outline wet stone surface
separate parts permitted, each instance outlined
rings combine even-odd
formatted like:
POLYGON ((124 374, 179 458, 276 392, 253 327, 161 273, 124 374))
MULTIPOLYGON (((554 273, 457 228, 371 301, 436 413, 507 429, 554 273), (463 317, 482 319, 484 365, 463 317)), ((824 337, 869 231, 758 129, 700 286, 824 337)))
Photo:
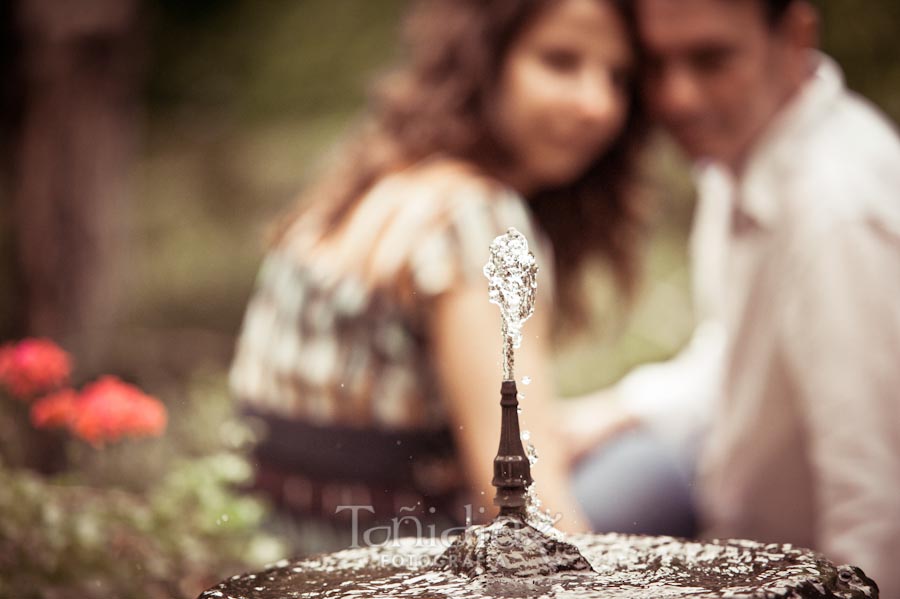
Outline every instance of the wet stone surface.
POLYGON ((527 523, 517 518, 500 516, 487 526, 469 526, 436 561, 437 568, 470 577, 480 576, 488 572, 502 576, 528 579, 575 571, 586 572, 592 569, 591 565, 575 546, 565 540, 564 535, 549 525, 539 531, 540 522, 531 521, 527 523))
POLYGON ((549 575, 511 575, 449 567, 444 554, 449 544, 436 539, 398 539, 383 547, 353 548, 331 554, 294 561, 284 560, 261 572, 234 577, 201 594, 200 599, 373 598, 506 598, 683 599, 877 599, 877 588, 859 569, 830 563, 818 553, 785 545, 767 545, 746 541, 689 542, 667 537, 608 535, 569 535, 564 539, 578 548, 590 564, 590 569, 563 570, 549 575))

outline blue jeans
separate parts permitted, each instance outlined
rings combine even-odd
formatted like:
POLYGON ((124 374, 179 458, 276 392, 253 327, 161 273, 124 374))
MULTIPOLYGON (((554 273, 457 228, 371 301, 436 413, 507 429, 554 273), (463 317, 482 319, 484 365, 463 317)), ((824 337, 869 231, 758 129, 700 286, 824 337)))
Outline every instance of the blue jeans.
POLYGON ((594 532, 614 532, 638 534, 663 535, 691 538, 697 535, 697 520, 692 495, 693 482, 691 468, 672 455, 672 451, 647 429, 638 428, 619 435, 586 456, 574 469, 572 483, 575 496, 583 508, 594 532))

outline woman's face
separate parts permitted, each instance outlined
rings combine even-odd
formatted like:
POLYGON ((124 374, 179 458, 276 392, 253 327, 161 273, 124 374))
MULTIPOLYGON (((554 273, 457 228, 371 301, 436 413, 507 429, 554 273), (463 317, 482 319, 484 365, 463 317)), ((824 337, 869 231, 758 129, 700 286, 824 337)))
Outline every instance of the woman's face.
POLYGON ((621 17, 607 0, 561 0, 553 3, 529 24, 512 44, 502 67, 493 109, 497 136, 514 158, 507 181, 522 193, 568 184, 580 176, 609 146, 621 131, 627 116, 630 81, 634 58, 625 25, 621 17))

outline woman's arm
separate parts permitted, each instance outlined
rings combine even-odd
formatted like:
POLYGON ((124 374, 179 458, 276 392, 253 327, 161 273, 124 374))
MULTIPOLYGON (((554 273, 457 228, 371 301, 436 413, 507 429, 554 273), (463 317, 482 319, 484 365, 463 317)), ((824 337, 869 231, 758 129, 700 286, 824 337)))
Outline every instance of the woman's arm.
MULTIPOLYGON (((440 378, 450 418, 469 483, 488 513, 493 513, 492 502, 494 490, 491 484, 493 459, 498 450, 501 412, 499 405, 502 374, 500 359, 501 336, 499 308, 488 302, 486 285, 482 286, 470 285, 437 297, 430 328, 436 371, 440 378)), ((522 347, 516 351, 515 373, 519 390, 526 396, 520 401, 523 411, 520 417, 522 429, 530 431, 540 459, 533 471, 538 496, 551 514, 562 514, 556 527, 569 532, 587 531, 588 524, 570 491, 568 466, 565 459, 564 440, 556 435, 552 383, 547 366, 548 308, 539 297, 534 316, 524 326, 522 347), (529 385, 521 385, 521 378, 527 375, 534 381, 529 385)))

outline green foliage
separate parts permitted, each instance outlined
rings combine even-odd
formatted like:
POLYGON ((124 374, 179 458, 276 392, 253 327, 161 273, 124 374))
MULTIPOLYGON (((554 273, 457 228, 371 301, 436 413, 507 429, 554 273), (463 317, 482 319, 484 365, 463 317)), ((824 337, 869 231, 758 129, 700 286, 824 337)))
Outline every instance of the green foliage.
POLYGON ((262 502, 237 490, 247 483, 253 471, 244 454, 254 434, 233 415, 221 378, 203 377, 194 382, 186 402, 170 412, 171 424, 166 437, 156 440, 120 443, 100 450, 71 440, 68 469, 50 478, 0 460, 0 590, 0 597, 110 599, 191 597, 228 575, 254 568, 284 556, 285 546, 277 539, 260 532, 267 510, 262 502))
POLYGON ((270 122, 274 118, 321 115, 355 110, 363 97, 369 78, 381 69, 396 45, 397 24, 404 0, 272 0, 262 3, 251 0, 233 0, 187 14, 179 3, 157 0, 156 63, 151 73, 149 100, 158 111, 166 112, 189 105, 214 110, 217 116, 244 122, 270 122))
POLYGON ((848 85, 861 93, 883 109, 895 122, 900 121, 900 45, 897 34, 900 29, 900 4, 894 0, 819 0, 816 4, 821 12, 822 47, 840 63, 846 74, 848 85))

